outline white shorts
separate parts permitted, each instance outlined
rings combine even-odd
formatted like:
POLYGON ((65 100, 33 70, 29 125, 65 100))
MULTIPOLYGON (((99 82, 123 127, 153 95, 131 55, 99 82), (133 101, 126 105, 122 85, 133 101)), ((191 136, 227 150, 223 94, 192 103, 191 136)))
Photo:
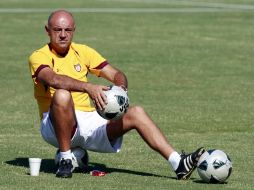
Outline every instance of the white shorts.
MULTIPOLYGON (((99 152, 110 153, 115 153, 120 151, 123 137, 120 137, 112 142, 108 140, 106 129, 107 120, 100 117, 96 111, 90 112, 86 112, 75 110, 77 121, 77 127, 76 131, 71 140, 71 147, 76 147, 78 146, 88 150, 99 152)), ((49 116, 49 112, 43 113, 43 118, 41 124, 41 133, 44 140, 48 143, 58 148, 59 147, 55 132, 49 116)))

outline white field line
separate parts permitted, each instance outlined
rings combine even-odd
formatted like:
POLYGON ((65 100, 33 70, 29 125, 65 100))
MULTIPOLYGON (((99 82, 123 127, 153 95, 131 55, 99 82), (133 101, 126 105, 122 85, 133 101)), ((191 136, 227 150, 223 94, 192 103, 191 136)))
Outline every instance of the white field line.
MULTIPOLYGON (((254 6, 250 7, 245 7, 244 9, 239 7, 238 8, 234 7, 235 8, 223 7, 209 7, 189 8, 67 8, 65 9, 71 11, 69 12, 80 13, 190 13, 211 12, 224 12, 241 11, 254 10, 254 6)), ((57 9, 47 8, 0 8, 0 13, 48 13, 53 11, 57 9)))
POLYGON ((234 4, 218 3, 213 3, 201 2, 189 1, 185 1, 179 0, 181 1, 174 1, 177 2, 182 5, 186 5, 202 7, 217 8, 231 9, 240 10, 254 10, 254 5, 240 4, 234 4))
MULTIPOLYGON (((199 12, 221 12, 244 11, 248 11, 254 10, 254 5, 239 4, 235 4, 217 3, 202 2, 187 0, 108 0, 114 2, 131 2, 135 3, 152 4, 150 3, 159 4, 171 5, 188 6, 192 7, 176 8, 65 8, 71 12, 80 13, 183 13, 194 12, 192 13, 199 12)), ((52 8, 0 8, 0 13, 47 13, 56 10, 52 8)), ((103 2, 104 0, 100 0, 103 2)))
POLYGON ((18 138, 16 137, 37 137, 41 136, 39 133, 37 134, 0 134, 0 138, 14 137, 18 138))
MULTIPOLYGON (((235 9, 240 10, 254 10, 254 4, 236 4, 220 3, 216 3, 204 2, 188 0, 109 0, 112 2, 128 2, 139 3, 148 4, 152 3, 155 4, 174 5, 180 5, 200 7, 215 8, 235 9)), ((103 2, 109 1, 107 0, 99 0, 103 2)))

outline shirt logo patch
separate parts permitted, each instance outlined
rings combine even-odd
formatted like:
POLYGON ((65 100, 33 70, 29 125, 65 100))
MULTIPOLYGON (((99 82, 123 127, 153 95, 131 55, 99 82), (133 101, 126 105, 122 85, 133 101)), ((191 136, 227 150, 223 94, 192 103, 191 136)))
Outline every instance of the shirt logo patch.
POLYGON ((81 70, 81 66, 78 62, 78 64, 74 65, 75 70, 78 72, 82 71, 81 70))

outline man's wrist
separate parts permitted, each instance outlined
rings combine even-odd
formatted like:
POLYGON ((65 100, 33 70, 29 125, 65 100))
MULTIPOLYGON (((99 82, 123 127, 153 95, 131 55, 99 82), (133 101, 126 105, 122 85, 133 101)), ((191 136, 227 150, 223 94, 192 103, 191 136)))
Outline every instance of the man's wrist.
POLYGON ((83 82, 82 89, 82 91, 87 93, 89 88, 90 83, 86 82, 83 82))

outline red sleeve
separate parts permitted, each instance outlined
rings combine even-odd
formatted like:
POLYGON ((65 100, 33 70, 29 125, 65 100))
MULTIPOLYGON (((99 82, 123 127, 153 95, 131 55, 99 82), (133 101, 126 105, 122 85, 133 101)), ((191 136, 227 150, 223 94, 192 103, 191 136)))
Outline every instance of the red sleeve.
POLYGON ((105 61, 103 62, 95 68, 94 69, 100 70, 104 68, 105 66, 109 64, 107 61, 105 61))
POLYGON ((35 72, 33 76, 32 74, 32 78, 35 78, 36 82, 38 82, 37 78, 40 71, 45 68, 50 66, 48 65, 40 65, 35 72))

